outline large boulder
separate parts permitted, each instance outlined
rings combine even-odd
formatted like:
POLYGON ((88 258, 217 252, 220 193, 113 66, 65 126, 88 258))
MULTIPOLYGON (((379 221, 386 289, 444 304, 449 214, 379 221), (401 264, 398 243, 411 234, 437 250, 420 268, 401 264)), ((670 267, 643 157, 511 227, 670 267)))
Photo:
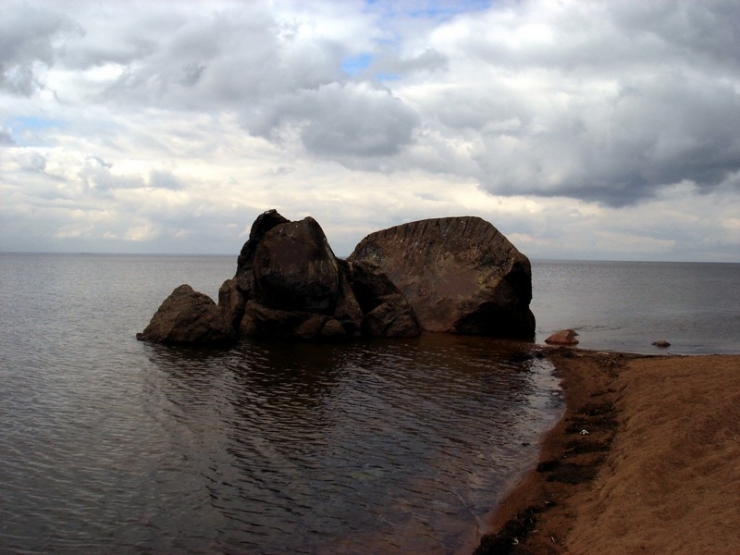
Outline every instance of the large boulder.
POLYGON ((429 331, 487 335, 530 339, 534 337, 535 321, 529 306, 532 294, 530 261, 491 224, 477 217, 453 217, 418 221, 398 226, 371 234, 361 241, 348 259, 349 263, 369 262, 378 266, 409 302, 422 329, 429 331))
MULTIPOLYGON (((243 335, 309 339, 322 338, 348 338, 362 335, 407 336, 414 333, 401 325, 404 307, 399 303, 386 305, 386 311, 398 310, 398 314, 386 314, 386 325, 368 325, 366 316, 353 290, 349 266, 335 257, 319 224, 311 216, 293 223, 272 210, 258 217, 240 254, 235 278, 224 283, 219 294, 220 303, 233 322, 238 322, 239 333, 243 335), (395 317, 399 322, 392 326, 395 317)), ((372 308, 382 304, 384 300, 377 300, 372 308)), ((376 318, 373 314, 368 320, 372 323, 376 318)))
POLYGON ((203 345, 226 344, 232 342, 236 337, 235 331, 226 313, 207 295, 195 291, 188 285, 184 284, 176 288, 160 306, 143 332, 137 334, 137 339, 150 342, 175 345, 203 345))
MULTIPOLYGON (((341 278, 337 261, 319 224, 311 216, 299 221, 283 223, 268 231, 256 246, 251 264, 254 275, 254 296, 260 303, 277 309, 332 314, 337 306, 341 288, 341 278)), ((362 317, 357 306, 357 317, 362 317)))

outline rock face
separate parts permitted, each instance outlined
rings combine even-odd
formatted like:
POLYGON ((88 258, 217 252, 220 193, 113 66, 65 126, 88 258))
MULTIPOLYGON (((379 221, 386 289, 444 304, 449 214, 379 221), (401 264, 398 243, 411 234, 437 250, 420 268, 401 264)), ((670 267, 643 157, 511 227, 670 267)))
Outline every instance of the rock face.
POLYGON ((414 312, 407 300, 385 274, 373 263, 358 261, 349 263, 344 262, 350 285, 364 314, 364 318, 362 331, 365 335, 377 337, 413 337, 419 335, 421 330, 414 312))
POLYGON ((429 331, 474 334, 532 339, 534 335, 535 321, 529 306, 532 297, 530 261, 522 254, 491 224, 477 217, 455 217, 418 221, 391 228, 371 234, 360 242, 348 260, 352 264, 369 262, 378 266, 397 287, 413 308, 422 329, 429 331))
POLYGON ((207 295, 195 291, 188 285, 180 285, 172 293, 161 305, 143 332, 137 334, 137 339, 157 343, 177 345, 202 345, 225 344, 233 341, 236 337, 234 329, 223 310, 207 295))
MULTIPOLYGON (((219 293, 219 303, 241 335, 249 335, 303 339, 357 337, 361 335, 393 337, 418 335, 419 329, 411 307, 385 277, 386 289, 364 285, 362 270, 353 271, 351 266, 335 257, 319 224, 311 216, 296 222, 289 221, 273 210, 258 217, 240 254, 235 278, 224 283, 219 293), (362 304, 355 294, 353 283, 361 290, 362 304)), ((379 271, 368 267, 366 275, 379 271)), ((384 281, 381 276, 373 276, 374 281, 384 281)))

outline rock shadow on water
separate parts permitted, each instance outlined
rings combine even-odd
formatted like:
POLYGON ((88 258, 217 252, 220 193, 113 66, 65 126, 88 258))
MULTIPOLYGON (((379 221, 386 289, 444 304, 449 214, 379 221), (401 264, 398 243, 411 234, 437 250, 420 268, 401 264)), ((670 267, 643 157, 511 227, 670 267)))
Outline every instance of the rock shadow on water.
POLYGON ((534 443, 548 407, 538 406, 538 398, 549 395, 536 380, 542 370, 528 343, 500 342, 488 338, 441 334, 424 334, 417 338, 392 340, 374 339, 325 344, 249 338, 215 357, 202 350, 151 346, 149 359, 162 369, 163 389, 189 430, 195 472, 206 478, 210 506, 223 521, 213 545, 239 545, 250 552, 385 553, 395 544, 394 553, 446 553, 474 545, 476 521, 481 522, 513 477, 495 466, 537 446, 521 447, 522 442, 534 443))

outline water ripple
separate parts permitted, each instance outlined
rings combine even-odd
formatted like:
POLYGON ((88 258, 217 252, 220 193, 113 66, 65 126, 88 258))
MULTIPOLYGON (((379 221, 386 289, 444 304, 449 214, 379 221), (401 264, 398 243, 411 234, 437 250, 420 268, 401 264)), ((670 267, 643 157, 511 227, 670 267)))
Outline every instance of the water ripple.
MULTIPOLYGON (((152 280, 165 266, 179 286, 181 273, 202 267, 187 259, 181 269, 174 261, 142 258, 122 264, 120 259, 49 257, 0 280, 3 317, 0 321, 0 401, 3 503, 0 507, 0 545, 16 553, 154 553, 165 552, 257 554, 455 553, 473 544, 477 525, 521 468, 536 456, 536 438, 560 411, 557 384, 546 361, 511 362, 512 346, 483 339, 431 335, 415 340, 328 345, 247 342, 220 352, 166 348, 138 343, 133 337, 168 291, 152 290, 152 280)), ((227 260, 211 274, 230 275, 232 260, 227 260)))

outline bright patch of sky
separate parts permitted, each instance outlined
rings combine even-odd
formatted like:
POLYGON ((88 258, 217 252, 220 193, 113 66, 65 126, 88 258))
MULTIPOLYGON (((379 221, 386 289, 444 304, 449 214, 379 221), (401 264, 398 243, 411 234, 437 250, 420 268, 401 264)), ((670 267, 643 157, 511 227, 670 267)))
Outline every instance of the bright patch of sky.
POLYGON ((368 8, 379 11, 387 17, 399 17, 403 15, 415 18, 433 19, 442 21, 447 20, 459 14, 487 10, 493 2, 489 0, 437 0, 417 1, 401 0, 397 1, 389 0, 366 0, 368 8))
POLYGON ((45 119, 34 117, 25 117, 21 116, 19 117, 15 117, 7 121, 6 123, 15 129, 22 130, 26 129, 35 130, 42 130, 54 127, 60 127, 64 125, 62 121, 45 119))
POLYGON ((350 75, 355 75, 363 72, 368 68, 374 59, 374 55, 369 53, 362 53, 345 59, 342 63, 342 70, 350 75))
POLYGON ((6 120, 2 128, 7 136, 14 144, 24 147, 38 147, 45 146, 48 141, 48 134, 44 132, 54 129, 62 129, 66 127, 66 123, 59 120, 52 120, 29 116, 17 116, 6 120))

